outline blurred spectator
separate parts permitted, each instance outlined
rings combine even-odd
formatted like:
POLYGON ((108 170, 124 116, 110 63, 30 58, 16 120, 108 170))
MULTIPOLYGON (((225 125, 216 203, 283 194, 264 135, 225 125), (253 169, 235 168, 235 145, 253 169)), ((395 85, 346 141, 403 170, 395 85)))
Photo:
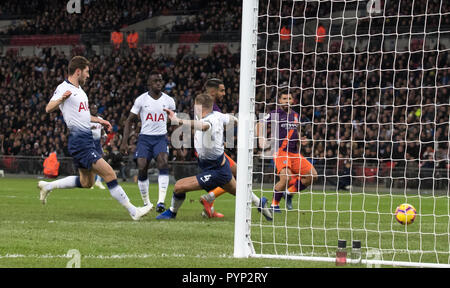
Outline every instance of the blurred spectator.
POLYGON ((2 134, 0 134, 0 156, 5 154, 4 145, 4 135, 2 134))
POLYGON ((170 78, 168 82, 166 83, 165 88, 166 93, 171 93, 173 89, 174 88, 176 87, 176 83, 173 80, 173 78, 170 78))
POLYGON ((139 35, 136 31, 132 30, 131 32, 127 32, 127 41, 129 49, 134 49, 138 47, 139 35))
POLYGON ((280 39, 283 41, 287 41, 291 39, 291 32, 290 28, 286 26, 282 26, 281 30, 280 31, 280 39))
POLYGON ((339 172, 338 189, 341 190, 347 190, 347 191, 351 188, 351 184, 352 168, 351 161, 345 160, 344 162, 343 160, 343 165, 341 164, 343 167, 341 168, 339 172))
POLYGON ((43 165, 43 174, 48 178, 56 178, 59 174, 59 172, 60 162, 58 161, 56 152, 53 152, 44 160, 43 165))
POLYGON ((111 145, 113 146, 108 146, 107 150, 108 152, 105 156, 104 158, 113 169, 119 171, 119 173, 117 176, 118 178, 122 178, 125 182, 127 177, 125 169, 126 169, 125 163, 122 155, 116 145, 111 145))
POLYGON ((111 38, 112 44, 115 50, 119 50, 120 49, 123 42, 124 35, 123 34, 120 30, 116 29, 111 34, 111 38))
POLYGON ((422 156, 421 162, 420 163, 420 167, 424 168, 428 168, 430 169, 434 168, 434 151, 432 147, 430 146, 428 146, 422 156))
POLYGON ((321 24, 319 24, 316 31, 316 42, 319 43, 323 43, 325 39, 326 34, 326 30, 324 26, 321 24))

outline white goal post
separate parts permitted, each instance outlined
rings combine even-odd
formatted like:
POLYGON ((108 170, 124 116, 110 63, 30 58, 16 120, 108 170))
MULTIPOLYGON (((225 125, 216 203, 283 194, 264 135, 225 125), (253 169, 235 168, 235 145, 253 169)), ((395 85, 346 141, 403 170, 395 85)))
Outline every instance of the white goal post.
POLYGON ((443 0, 242 0, 242 20, 239 110, 234 258, 264 258, 335 262, 338 240, 347 240, 347 263, 357 262, 368 267, 381 265, 423 267, 450 267, 450 87, 450 4, 443 0), (272 146, 267 151, 259 148, 255 128, 257 123, 263 123, 264 116, 280 107, 277 100, 282 89, 292 94, 295 100, 290 109, 299 113, 299 134, 307 140, 299 145, 300 153, 312 163, 318 172, 318 180, 303 190, 293 194, 292 207, 286 205, 286 194, 280 202, 281 213, 273 213, 273 221, 267 221, 252 205, 252 192, 261 198, 266 197, 270 206, 278 179, 273 154, 279 140, 273 126, 279 127, 275 119, 263 133, 272 146), (417 210, 415 221, 407 226, 396 222, 395 209, 402 203, 412 204, 417 210), (352 243, 355 239, 361 242, 362 260, 352 259, 352 243))
POLYGON ((240 96, 239 103, 238 144, 237 167, 237 175, 243 175, 237 178, 236 193, 235 232, 234 257, 247 257, 254 254, 252 243, 250 237, 251 207, 252 178, 253 148, 253 141, 254 129, 253 125, 255 117, 255 96, 256 74, 256 68, 258 13, 258 0, 243 1, 242 18, 242 22, 240 78, 240 87, 239 91, 240 95, 245 95, 248 97, 240 96))

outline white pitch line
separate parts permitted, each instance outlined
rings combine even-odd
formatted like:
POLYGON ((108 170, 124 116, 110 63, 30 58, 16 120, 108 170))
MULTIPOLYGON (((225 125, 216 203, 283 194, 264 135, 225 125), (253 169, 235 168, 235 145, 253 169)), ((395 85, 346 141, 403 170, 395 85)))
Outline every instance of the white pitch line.
MULTIPOLYGON (((158 255, 156 254, 124 254, 102 255, 81 255, 81 258, 88 259, 135 259, 139 258, 142 259, 160 257, 187 258, 185 257, 196 258, 233 258, 233 256, 224 254, 220 255, 193 255, 193 256, 182 254, 169 254, 163 253, 158 255)), ((57 255, 45 254, 41 255, 37 254, 31 254, 27 255, 21 254, 6 254, 4 255, 0 255, 0 259, 30 258, 45 259, 67 258, 68 260, 74 256, 65 254, 61 255, 57 255)))
MULTIPOLYGON (((86 259, 143 259, 159 257, 186 258, 226 258, 231 259, 235 258, 231 255, 224 254, 218 255, 205 255, 199 254, 195 255, 177 254, 170 254, 162 253, 160 254, 124 254, 102 255, 91 255, 93 254, 83 255, 81 253, 81 258, 86 259)), ((4 255, 0 255, 0 259, 30 258, 45 259, 53 259, 64 258, 69 259, 73 257, 72 255, 62 254, 63 255, 42 254, 44 255, 34 254, 25 255, 23 254, 6 254, 4 255)), ((407 250, 403 249, 393 250, 387 249, 382 249, 380 253, 385 254, 402 253, 409 254, 433 254, 437 253, 440 254, 447 253, 449 252, 433 251, 407 250)), ((320 256, 329 257, 328 253, 314 253, 314 255, 309 253, 303 254, 292 253, 288 256, 313 256, 317 257, 320 256)))

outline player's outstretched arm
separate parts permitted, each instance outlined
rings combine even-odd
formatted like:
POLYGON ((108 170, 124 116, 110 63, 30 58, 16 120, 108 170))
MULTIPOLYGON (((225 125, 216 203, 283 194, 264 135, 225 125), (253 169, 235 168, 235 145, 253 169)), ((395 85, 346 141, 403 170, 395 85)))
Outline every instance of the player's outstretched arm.
POLYGON ((302 136, 302 134, 301 125, 299 125, 297 129, 299 137, 298 142, 298 146, 300 150, 302 146, 304 146, 308 145, 309 141, 309 140, 306 136, 302 136))
POLYGON ((203 121, 195 120, 183 120, 178 118, 172 110, 167 109, 163 109, 168 115, 168 117, 174 125, 189 125, 195 129, 193 130, 198 130, 205 131, 209 129, 210 129, 211 125, 208 123, 203 121))
POLYGON ((255 130, 256 136, 258 140, 258 147, 261 149, 266 149, 266 140, 265 136, 263 132, 263 123, 259 122, 256 125, 255 130))
POLYGON ((121 153, 127 154, 128 148, 128 140, 130 133, 131 124, 138 119, 138 116, 136 114, 132 113, 131 112, 129 116, 126 120, 124 124, 124 132, 121 145, 120 148, 121 153))
POLYGON ((69 98, 72 93, 71 91, 66 91, 62 96, 62 97, 56 100, 51 100, 47 105, 45 109, 47 113, 50 113, 58 109, 59 105, 69 98))
POLYGON ((233 124, 233 125, 238 126, 238 122, 239 122, 238 118, 232 115, 229 115, 230 121, 231 122, 232 120, 233 124))
POLYGON ((91 122, 96 123, 98 123, 105 127, 108 132, 111 132, 112 130, 112 126, 109 121, 103 119, 97 118, 99 117, 93 116, 91 114, 91 122))

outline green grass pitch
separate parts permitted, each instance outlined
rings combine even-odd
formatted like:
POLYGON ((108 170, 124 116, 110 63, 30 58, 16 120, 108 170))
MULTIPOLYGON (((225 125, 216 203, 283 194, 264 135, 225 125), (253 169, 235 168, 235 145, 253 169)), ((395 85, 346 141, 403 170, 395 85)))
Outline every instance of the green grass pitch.
MULTIPOLYGON (((68 250, 75 249, 80 252, 80 267, 149 267, 194 268, 323 267, 335 267, 334 263, 259 258, 241 259, 233 258, 235 198, 227 193, 216 201, 216 210, 226 214, 224 219, 206 219, 201 216, 202 207, 198 200, 203 191, 189 193, 175 220, 167 221, 156 221, 157 214, 153 211, 139 222, 132 221, 127 212, 110 195, 108 190, 92 189, 78 189, 56 190, 51 193, 45 206, 40 203, 36 179, 0 178, 0 267, 57 267, 64 268, 71 259, 68 255, 68 250)), ((260 214, 253 210, 252 235, 257 253, 300 254, 333 255, 338 238, 362 240, 364 248, 366 244, 384 249, 441 250, 448 253, 438 253, 439 261, 448 261, 449 229, 449 197, 420 199, 416 197, 406 199, 421 213, 413 225, 406 227, 394 222, 391 211, 399 204, 403 203, 404 197, 379 197, 359 194, 351 197, 348 192, 343 194, 329 193, 306 193, 294 198, 294 210, 275 215, 274 224, 261 219, 260 214), (419 234, 419 229, 426 233, 419 234)), ((136 183, 124 182, 122 186, 134 205, 141 205, 142 201, 136 183)), ((151 201, 155 204, 157 197, 157 185, 153 184, 150 188, 151 201)), ((412 257, 430 257, 431 263, 436 255, 416 253, 412 257)), ((170 205, 171 185, 166 198, 166 206, 170 205)), ((406 254, 395 257, 410 257, 406 254)))

